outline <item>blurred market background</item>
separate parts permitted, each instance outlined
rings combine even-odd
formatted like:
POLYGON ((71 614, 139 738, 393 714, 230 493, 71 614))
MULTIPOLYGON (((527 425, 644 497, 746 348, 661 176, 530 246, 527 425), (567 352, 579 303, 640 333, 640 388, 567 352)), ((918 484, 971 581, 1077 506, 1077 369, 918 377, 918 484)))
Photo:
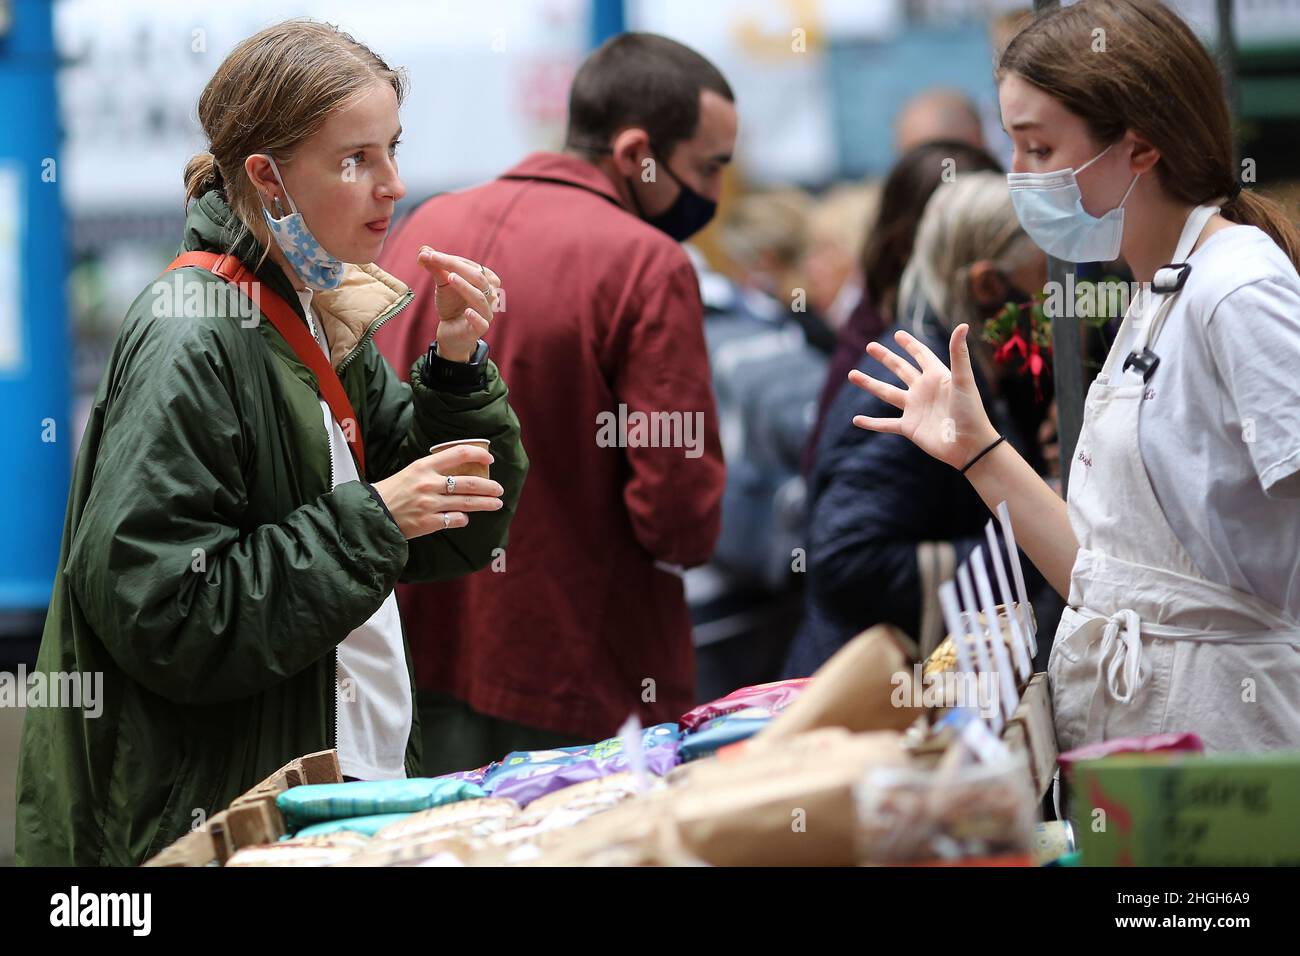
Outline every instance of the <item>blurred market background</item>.
MULTIPOLYGON (((803 491, 799 460, 825 369, 825 348, 862 293, 858 264, 882 176, 914 133, 899 125, 900 111, 919 94, 974 107, 969 135, 1009 165, 1011 144, 1000 128, 991 67, 995 51, 1031 11, 1031 0, 485 0, 470 4, 440 0, 228 0, 217 8, 150 0, 0 0, 0 404, 5 468, 0 477, 0 669, 33 663, 57 559, 70 471, 90 404, 126 306, 174 255, 183 219, 181 169, 204 146, 194 112, 201 88, 234 44, 272 22, 301 15, 336 23, 409 72, 401 166, 409 193, 398 214, 433 194, 491 179, 531 150, 560 148, 569 82, 584 56, 606 37, 626 29, 659 32, 689 44, 718 64, 736 91, 741 123, 737 154, 719 216, 692 244, 709 321, 743 310, 767 324, 761 333, 732 336, 720 321, 709 336, 729 465, 744 462, 725 511, 719 558, 687 577, 699 653, 701 700, 771 676, 801 612, 790 556, 800 546, 803 491), (438 130, 487 127, 489 134, 448 144, 438 130), (813 318, 790 314, 788 293, 805 289, 813 318)), ((1295 205, 1300 168, 1300 0, 1174 0, 1173 4, 1221 56, 1239 122, 1240 152, 1257 162, 1259 186, 1295 205)), ((0 864, 12 853, 15 764, 22 710, 0 707, 0 864)))

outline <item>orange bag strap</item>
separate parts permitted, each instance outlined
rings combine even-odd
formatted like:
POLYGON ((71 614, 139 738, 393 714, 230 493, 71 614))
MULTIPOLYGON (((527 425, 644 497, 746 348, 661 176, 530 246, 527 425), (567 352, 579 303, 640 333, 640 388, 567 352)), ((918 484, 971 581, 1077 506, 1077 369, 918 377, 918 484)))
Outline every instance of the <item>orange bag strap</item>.
POLYGON ((338 422, 351 449, 360 477, 364 480, 366 476, 363 444, 357 417, 337 373, 304 322, 281 296, 261 283, 239 259, 231 255, 196 251, 180 254, 164 271, 193 266, 204 269, 233 285, 266 316, 298 357, 316 376, 320 393, 338 422))

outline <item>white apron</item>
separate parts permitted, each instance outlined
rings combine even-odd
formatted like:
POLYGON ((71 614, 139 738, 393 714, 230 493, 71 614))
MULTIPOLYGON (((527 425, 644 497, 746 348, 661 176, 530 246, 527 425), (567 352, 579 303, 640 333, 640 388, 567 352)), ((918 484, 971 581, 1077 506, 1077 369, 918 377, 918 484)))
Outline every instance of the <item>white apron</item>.
MULTIPOLYGON (((1139 369, 1122 370, 1124 329, 1089 392, 1068 488, 1068 514, 1081 548, 1071 573, 1069 600, 1058 628, 1048 667, 1059 747, 1063 751, 1105 739, 1185 731, 1197 732, 1209 751, 1255 751, 1300 748, 1300 623, 1266 601, 1235 588, 1204 579, 1169 526, 1151 486, 1139 449, 1139 413, 1148 386, 1139 369)), ((1135 353, 1153 344, 1178 292, 1134 298, 1123 321, 1137 329, 1135 353)), ((1191 213, 1175 250, 1174 263, 1183 263, 1217 207, 1201 206, 1191 213)))

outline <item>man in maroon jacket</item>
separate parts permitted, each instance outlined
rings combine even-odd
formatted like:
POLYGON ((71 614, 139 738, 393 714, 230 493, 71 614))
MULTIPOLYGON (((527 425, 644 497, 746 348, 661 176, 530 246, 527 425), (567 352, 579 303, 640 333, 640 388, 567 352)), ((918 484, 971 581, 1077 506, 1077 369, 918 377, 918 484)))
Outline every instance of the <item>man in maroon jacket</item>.
POLYGON ((395 368, 406 369, 428 347, 438 319, 432 310, 434 276, 413 264, 426 244, 490 264, 502 283, 487 346, 510 390, 532 466, 504 550, 490 568, 451 583, 398 588, 419 684, 426 774, 475 768, 514 750, 574 745, 608 737, 634 711, 645 724, 673 720, 694 704, 694 651, 680 570, 708 559, 719 532, 724 473, 696 273, 679 244, 711 219, 735 142, 737 120, 733 94, 719 70, 691 49, 661 36, 625 33, 606 42, 580 67, 571 89, 565 153, 534 153, 490 184, 431 198, 407 217, 388 240, 380 265, 417 290, 414 305, 388 322, 375 339, 395 368))

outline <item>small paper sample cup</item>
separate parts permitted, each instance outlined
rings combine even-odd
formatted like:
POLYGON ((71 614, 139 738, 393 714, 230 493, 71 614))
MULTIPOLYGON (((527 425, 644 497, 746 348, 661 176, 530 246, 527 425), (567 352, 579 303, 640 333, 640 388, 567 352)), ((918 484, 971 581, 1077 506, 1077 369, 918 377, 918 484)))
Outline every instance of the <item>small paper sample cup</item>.
MULTIPOLYGON (((470 476, 484 478, 489 478, 489 465, 474 462, 469 462, 459 466, 449 474, 460 476, 470 476)), ((488 439, 471 438, 450 441, 438 444, 429 449, 430 454, 437 453, 459 445, 476 445, 488 450, 490 443, 488 439)))

